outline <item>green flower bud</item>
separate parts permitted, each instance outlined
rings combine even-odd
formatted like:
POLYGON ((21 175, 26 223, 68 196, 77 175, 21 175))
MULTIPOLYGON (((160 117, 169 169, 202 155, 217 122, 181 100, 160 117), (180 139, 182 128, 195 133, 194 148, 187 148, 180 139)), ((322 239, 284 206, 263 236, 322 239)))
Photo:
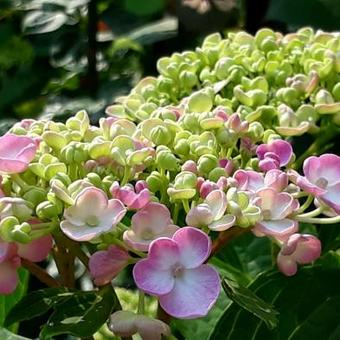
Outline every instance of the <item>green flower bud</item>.
POLYGON ((322 90, 318 91, 315 97, 315 103, 318 104, 330 104, 334 103, 334 100, 332 96, 327 90, 321 89, 322 90))
POLYGON ((198 78, 196 74, 192 72, 188 71, 182 71, 180 74, 179 79, 181 83, 181 87, 182 86, 185 88, 191 89, 192 87, 196 86, 198 82, 198 78))
POLYGON ((44 171, 44 175, 43 178, 50 180, 59 173, 67 173, 67 168, 65 164, 63 163, 57 162, 59 163, 54 163, 49 165, 45 167, 44 171))
POLYGON ((0 222, 0 236, 4 241, 9 242, 13 242, 11 233, 13 229, 14 229, 16 225, 20 225, 20 223, 18 219, 14 216, 10 216, 3 218, 0 222))
POLYGON ((234 62, 232 58, 228 57, 222 57, 222 58, 218 60, 215 66, 215 71, 216 77, 220 80, 222 80, 227 79, 230 74, 230 68, 233 64, 234 62))
POLYGON ((208 179, 216 183, 221 177, 225 176, 227 177, 228 175, 225 169, 220 167, 216 167, 216 168, 210 171, 208 177, 208 179))
POLYGON ((210 111, 213 105, 213 103, 212 99, 209 95, 204 92, 200 91, 201 92, 196 92, 191 95, 188 99, 187 108, 188 112, 206 112, 210 111))
POLYGON ((45 141, 47 145, 54 149, 59 150, 64 147, 67 143, 67 141, 65 137, 60 133, 52 131, 45 131, 42 136, 43 140, 45 141))
POLYGON ((261 140, 264 134, 264 129, 261 123, 255 121, 255 122, 250 123, 247 133, 247 137, 248 135, 252 140, 253 142, 257 142, 261 140))
POLYGON ((237 133, 233 130, 226 128, 222 128, 217 131, 216 139, 217 138, 218 143, 228 148, 233 147, 236 143, 238 139, 238 137, 237 133))
POLYGON ((150 134, 151 140, 154 144, 159 145, 166 145, 170 143, 171 139, 171 135, 166 127, 159 125, 161 126, 157 126, 152 129, 150 134))
POLYGON ((175 85, 175 81, 173 79, 166 77, 159 76, 157 80, 157 85, 158 91, 166 93, 170 93, 169 94, 174 92, 175 85))
POLYGON ((86 177, 92 185, 93 184, 95 187, 102 188, 102 180, 100 176, 96 173, 91 172, 93 173, 88 173, 86 176, 86 177))
POLYGON ((190 146, 187 141, 188 140, 183 139, 179 139, 174 146, 174 152, 175 150, 176 154, 183 155, 185 156, 189 154, 190 150, 190 146))
POLYGON ((112 143, 111 141, 107 141, 98 140, 94 141, 89 145, 88 150, 89 156, 93 159, 98 159, 102 157, 109 157, 111 154, 111 147, 112 143))
POLYGON ((218 160, 216 156, 212 155, 202 155, 198 160, 197 165, 199 172, 203 174, 204 175, 208 175, 210 172, 212 170, 218 166, 218 160))
POLYGON ((154 171, 147 177, 146 181, 148 185, 148 188, 154 193, 158 192, 156 191, 161 191, 169 185, 169 181, 167 177, 165 175, 161 175, 159 172, 155 171, 154 171))
POLYGON ((88 153, 86 149, 86 145, 87 144, 83 143, 72 142, 67 145, 61 150, 61 159, 67 164, 72 164, 76 163, 77 164, 84 162, 88 159, 88 153))
MULTIPOLYGON (((70 196, 66 186, 65 186, 63 182, 57 179, 52 179, 50 182, 51 190, 51 194, 52 192, 55 196, 56 197, 67 204, 72 205, 73 205, 74 201, 70 196)), ((47 197, 51 197, 50 195, 47 197)))
POLYGON ((161 150, 157 150, 156 162, 159 167, 165 170, 173 171, 178 170, 178 160, 170 150, 171 149, 163 150, 165 149, 161 150))
POLYGON ((59 216, 63 211, 63 207, 61 203, 53 203, 49 201, 43 201, 38 205, 36 209, 36 213, 39 218, 43 220, 46 219, 52 219, 59 216))
POLYGON ((115 162, 122 166, 126 166, 126 156, 125 152, 118 147, 113 147, 111 151, 111 156, 115 162))
POLYGON ((40 203, 45 200, 46 200, 46 192, 44 189, 37 187, 30 187, 24 194, 22 197, 23 197, 23 199, 31 203, 33 207, 35 207, 40 203))

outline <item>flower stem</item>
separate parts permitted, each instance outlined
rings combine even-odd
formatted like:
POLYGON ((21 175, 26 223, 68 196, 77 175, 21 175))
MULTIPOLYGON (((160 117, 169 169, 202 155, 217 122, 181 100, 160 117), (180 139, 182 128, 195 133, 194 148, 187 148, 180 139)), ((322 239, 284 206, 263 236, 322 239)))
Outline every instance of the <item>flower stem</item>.
POLYGON ((320 207, 316 209, 307 213, 303 214, 298 214, 295 216, 294 217, 295 219, 300 220, 305 218, 309 218, 314 217, 320 214, 325 209, 322 207, 320 207))
POLYGON ((139 290, 139 294, 138 307, 138 313, 140 314, 144 314, 145 312, 145 293, 143 291, 139 290))
POLYGON ((28 270, 31 274, 38 278, 38 279, 49 287, 59 287, 61 286, 59 282, 47 273, 46 271, 36 264, 26 259, 22 258, 21 261, 22 266, 28 270))
POLYGON ((321 218, 305 217, 301 217, 301 215, 297 215, 299 216, 295 216, 295 219, 302 222, 314 224, 330 224, 339 223, 340 221, 340 216, 337 216, 329 218, 321 218))
POLYGON ((27 190, 29 186, 18 174, 12 174, 11 177, 12 180, 20 187, 24 190, 27 190))
POLYGON ((300 207, 296 212, 298 214, 302 213, 303 212, 309 207, 312 202, 314 197, 311 195, 309 195, 304 203, 300 207))
POLYGON ((187 214, 190 210, 190 208, 189 203, 187 199, 183 199, 182 201, 184 209, 186 213, 187 214))

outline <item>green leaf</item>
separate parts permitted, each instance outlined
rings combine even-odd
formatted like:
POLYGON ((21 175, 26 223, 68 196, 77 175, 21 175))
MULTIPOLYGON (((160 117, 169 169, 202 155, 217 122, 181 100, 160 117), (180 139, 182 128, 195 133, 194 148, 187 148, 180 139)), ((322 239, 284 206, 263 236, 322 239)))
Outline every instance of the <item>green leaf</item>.
POLYGON ((327 30, 334 30, 338 29, 338 24, 340 16, 340 6, 338 1, 328 0, 309 0, 307 6, 305 0, 272 0, 266 15, 266 19, 282 22, 294 27, 311 26, 327 30))
POLYGON ((243 309, 235 303, 226 308, 223 314, 210 334, 208 340, 221 339, 235 340, 244 339, 260 340, 267 339, 294 340, 320 340, 332 340, 339 339, 340 299, 339 285, 340 279, 340 270, 325 269, 316 266, 301 268, 296 276, 286 277, 279 272, 269 271, 259 276, 248 288, 265 301, 274 306, 280 313, 278 326, 274 329, 268 329, 263 321, 259 320, 256 316, 243 309))
POLYGON ((163 0, 150 0, 146 1, 134 0, 125 0, 124 2, 124 6, 127 11, 135 15, 140 16, 148 16, 156 13, 161 11, 164 7, 165 5, 165 1, 163 0))
POLYGON ((0 339, 7 340, 29 340, 28 338, 17 335, 13 333, 6 329, 0 327, 0 339))
POLYGON ((222 286, 225 292, 230 299, 249 312, 255 315, 263 321, 264 321, 269 328, 275 328, 278 322, 277 317, 278 312, 270 305, 261 299, 249 289, 241 285, 237 282, 229 278, 224 278, 222 281, 222 286))
POLYGON ((42 329, 40 336, 41 340, 47 339, 60 334, 68 334, 79 337, 88 337, 93 335, 106 321, 113 310, 117 308, 118 302, 112 286, 106 286, 98 291, 82 292, 78 294, 75 294, 70 298, 56 306, 54 311, 47 323, 42 329))
POLYGON ((31 319, 37 316, 42 315, 57 304, 71 297, 75 293, 66 288, 61 287, 59 288, 50 288, 38 290, 31 293, 22 298, 10 311, 7 316, 5 322, 5 326, 11 325, 13 323, 31 319))
POLYGON ((247 233, 238 237, 220 250, 210 261, 219 271, 222 276, 230 276, 230 274, 239 282, 245 285, 249 283, 261 272, 268 270, 272 267, 271 250, 270 240, 267 238, 260 238, 255 236, 251 233, 247 233))
MULTIPOLYGON (((22 269, 21 268, 18 272, 19 276, 19 283, 15 291, 15 292, 10 295, 6 296, 0 295, 0 326, 3 326, 7 315, 11 309, 22 297, 26 292, 28 283, 29 275, 29 274, 26 270, 22 269)), ((16 326, 13 326, 11 330, 15 330, 16 326)), ((3 338, 0 334, 0 339, 6 339, 4 338, 3 338)))

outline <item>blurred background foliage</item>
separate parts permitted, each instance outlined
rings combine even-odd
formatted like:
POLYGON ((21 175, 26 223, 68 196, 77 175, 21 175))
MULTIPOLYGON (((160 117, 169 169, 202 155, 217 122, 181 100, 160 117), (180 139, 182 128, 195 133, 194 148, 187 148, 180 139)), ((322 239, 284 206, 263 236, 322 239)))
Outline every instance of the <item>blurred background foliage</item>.
POLYGON ((201 41, 204 36, 211 32, 243 29, 253 33, 261 27, 267 26, 285 33, 306 25, 325 30, 338 30, 340 25, 340 2, 335 0, 138 0, 0 0, 0 132, 5 132, 17 119, 45 116, 61 120, 81 109, 86 108, 91 115, 94 122, 103 115, 105 107, 113 102, 115 97, 126 94, 142 76, 156 74, 156 62, 159 57, 170 54, 175 51, 193 48, 201 41))

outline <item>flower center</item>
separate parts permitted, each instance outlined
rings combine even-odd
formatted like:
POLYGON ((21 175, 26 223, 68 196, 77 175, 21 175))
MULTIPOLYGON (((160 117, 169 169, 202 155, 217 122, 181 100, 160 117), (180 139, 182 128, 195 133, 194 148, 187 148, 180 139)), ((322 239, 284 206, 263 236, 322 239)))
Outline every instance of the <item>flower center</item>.
POLYGON ((268 209, 264 209, 266 210, 262 210, 262 215, 264 220, 270 220, 271 218, 271 211, 268 209))
POLYGON ((92 215, 92 216, 87 217, 86 222, 85 220, 86 224, 88 224, 90 226, 97 226, 99 222, 99 220, 97 216, 92 215))
POLYGON ((328 180, 326 178, 322 177, 321 177, 316 181, 316 185, 321 188, 325 189, 326 188, 328 184, 328 180))
POLYGON ((178 278, 178 277, 182 276, 183 272, 184 272, 184 268, 179 264, 175 264, 172 269, 173 276, 174 278, 178 278))
POLYGON ((142 235, 142 238, 147 241, 152 240, 156 237, 155 236, 153 232, 151 231, 145 230, 142 235))

